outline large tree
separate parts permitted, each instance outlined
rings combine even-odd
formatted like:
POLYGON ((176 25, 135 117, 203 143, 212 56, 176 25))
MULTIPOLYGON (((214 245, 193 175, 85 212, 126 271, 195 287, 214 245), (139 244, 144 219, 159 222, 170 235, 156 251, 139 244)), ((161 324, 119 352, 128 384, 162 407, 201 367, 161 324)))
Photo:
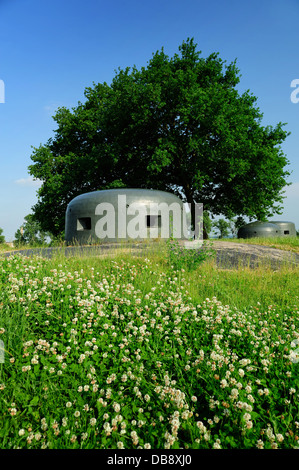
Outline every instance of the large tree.
POLYGON ((161 50, 153 54, 146 67, 119 69, 111 83, 95 84, 85 90, 85 102, 72 109, 59 108, 54 117, 57 126, 54 137, 45 144, 33 149, 29 171, 32 176, 42 180, 42 185, 38 192, 38 201, 33 210, 43 229, 57 235, 63 231, 66 206, 73 197, 87 191, 118 187, 133 187, 159 189, 173 192, 191 204, 203 203, 204 209, 213 215, 222 215, 226 217, 245 216, 262 220, 273 213, 279 213, 283 199, 283 190, 289 173, 284 169, 288 162, 280 147, 288 134, 283 128, 285 124, 279 123, 274 127, 261 125, 263 116, 256 104, 258 99, 247 90, 241 94, 236 88, 241 78, 235 62, 228 64, 215 53, 204 59, 192 38, 182 43, 177 54, 170 58, 161 50))

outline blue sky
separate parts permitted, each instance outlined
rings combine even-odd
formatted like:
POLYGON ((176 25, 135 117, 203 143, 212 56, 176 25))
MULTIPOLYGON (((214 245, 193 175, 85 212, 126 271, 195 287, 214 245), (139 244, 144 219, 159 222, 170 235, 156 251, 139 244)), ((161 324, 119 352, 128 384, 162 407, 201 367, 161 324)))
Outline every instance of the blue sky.
POLYGON ((36 201, 37 185, 29 179, 28 167, 31 163, 32 148, 44 144, 52 136, 55 125, 52 117, 59 106, 73 107, 84 100, 84 89, 94 83, 103 82, 111 83, 117 69, 135 65, 139 68, 146 65, 152 54, 163 47, 166 53, 171 56, 178 51, 178 46, 189 37, 193 37, 204 57, 213 52, 219 52, 221 58, 229 63, 236 59, 242 77, 238 88, 241 92, 248 89, 258 98, 257 104, 264 115, 263 125, 276 125, 279 121, 287 123, 286 129, 292 133, 282 146, 290 163, 288 170, 293 172, 288 180, 294 184, 287 188, 283 214, 275 219, 294 221, 299 230, 299 104, 291 101, 292 91, 299 99, 299 86, 291 89, 291 82, 299 77, 298 45, 299 41, 299 0, 217 0, 212 1, 194 0, 152 0, 148 2, 133 0, 84 0, 52 0, 47 2, 38 0, 0 0, 0 79, 4 85, 2 96, 0 87, 0 224, 7 241, 11 240, 36 201))

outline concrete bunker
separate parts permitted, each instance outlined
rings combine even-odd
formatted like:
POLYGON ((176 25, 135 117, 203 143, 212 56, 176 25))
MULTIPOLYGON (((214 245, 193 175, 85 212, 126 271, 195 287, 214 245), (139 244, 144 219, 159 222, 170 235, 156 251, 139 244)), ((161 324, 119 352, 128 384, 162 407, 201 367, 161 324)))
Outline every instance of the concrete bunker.
POLYGON ((144 189, 136 189, 122 188, 89 192, 76 197, 67 205, 65 221, 65 239, 68 244, 72 243, 81 245, 86 244, 104 242, 115 242, 125 240, 156 238, 166 238, 170 237, 188 239, 190 232, 190 218, 181 199, 174 194, 164 191, 144 189))
POLYGON ((294 223, 293 222, 285 221, 272 221, 271 219, 271 223, 277 225, 279 228, 280 232, 280 236, 288 236, 292 237, 295 236, 296 238, 296 228, 294 223))
POLYGON ((266 237, 289 236, 296 236, 295 224, 291 222, 277 221, 272 221, 264 222, 256 221, 245 225, 240 228, 238 232, 238 238, 243 238, 266 237))

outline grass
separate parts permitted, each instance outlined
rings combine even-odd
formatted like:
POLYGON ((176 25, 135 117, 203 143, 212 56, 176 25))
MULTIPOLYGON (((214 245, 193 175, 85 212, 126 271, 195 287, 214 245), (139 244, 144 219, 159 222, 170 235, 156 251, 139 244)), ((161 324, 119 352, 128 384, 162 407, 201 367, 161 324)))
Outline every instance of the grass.
POLYGON ((289 266, 273 272, 266 266, 255 269, 219 270, 212 258, 193 263, 177 252, 175 267, 170 247, 146 253, 114 252, 112 257, 100 257, 97 253, 66 258, 58 253, 52 258, 11 256, 0 260, 0 339, 5 349, 4 362, 0 364, 0 448, 48 448, 53 449, 90 448, 109 449, 128 448, 175 449, 232 448, 297 448, 299 437, 299 364, 296 357, 299 338, 298 268, 289 266))
POLYGON ((299 237, 292 237, 282 236, 280 237, 270 237, 268 238, 264 237, 260 237, 244 239, 233 238, 221 239, 224 241, 228 242, 241 243, 245 243, 266 246, 294 252, 299 254, 299 237))
POLYGON ((0 253, 2 253, 8 251, 12 251, 14 248, 15 250, 15 248, 11 246, 6 243, 0 243, 0 253))

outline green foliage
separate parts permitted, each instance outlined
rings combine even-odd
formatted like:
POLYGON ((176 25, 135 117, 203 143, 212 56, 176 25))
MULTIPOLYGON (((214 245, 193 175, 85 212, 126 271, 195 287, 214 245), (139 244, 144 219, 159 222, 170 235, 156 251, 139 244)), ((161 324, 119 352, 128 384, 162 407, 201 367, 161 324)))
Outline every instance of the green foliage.
POLYGON ((38 201, 34 208, 34 212, 43 229, 57 235, 63 231, 66 206, 77 195, 89 191, 123 186, 166 190, 174 192, 190 204, 201 203, 209 213, 230 218, 236 215, 247 216, 260 220, 280 210, 283 199, 282 192, 289 174, 284 168, 288 162, 280 147, 288 134, 283 128, 284 124, 279 123, 274 127, 261 125, 262 114, 256 105, 257 98, 247 91, 240 95, 236 88, 240 80, 236 62, 227 64, 215 52, 203 59, 193 39, 188 39, 181 44, 178 52, 171 58, 166 55, 163 49, 153 54, 146 67, 119 69, 111 83, 95 84, 85 90, 85 102, 72 109, 59 108, 54 118, 57 125, 54 137, 44 145, 34 149, 31 158, 33 163, 29 167, 30 174, 43 182, 38 192, 38 201))
POLYGON ((231 226, 230 222, 227 221, 223 219, 218 219, 217 221, 213 222, 213 227, 215 227, 220 233, 219 238, 223 238, 228 237, 230 232, 231 226))
POLYGON ((33 246, 37 246, 45 244, 50 234, 42 230, 40 221, 39 223, 33 214, 30 214, 24 217, 25 222, 22 226, 15 234, 15 246, 29 245, 33 246))
POLYGON ((212 229, 212 221, 210 217, 208 212, 204 210, 203 213, 203 226, 207 235, 207 239, 210 233, 212 229))
POLYGON ((231 218, 230 221, 230 229, 234 237, 236 237, 240 228, 246 224, 246 223, 243 217, 239 216, 236 218, 231 218))
POLYGON ((5 237, 3 234, 2 236, 3 230, 4 229, 0 228, 0 244, 6 243, 5 242, 5 237))
POLYGON ((204 261, 215 254, 215 252, 212 248, 212 246, 210 243, 204 242, 200 248, 196 249, 188 249, 183 246, 175 239, 170 239, 166 241, 168 259, 169 263, 172 269, 177 270, 183 269, 189 271, 195 270, 204 261))

